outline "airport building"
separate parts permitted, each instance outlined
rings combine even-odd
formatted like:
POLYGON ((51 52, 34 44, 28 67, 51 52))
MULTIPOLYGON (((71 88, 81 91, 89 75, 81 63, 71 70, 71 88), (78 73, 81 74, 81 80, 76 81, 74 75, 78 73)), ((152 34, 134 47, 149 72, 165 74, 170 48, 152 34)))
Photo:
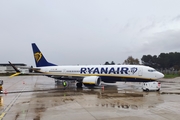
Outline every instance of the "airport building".
MULTIPOLYGON (((0 73, 15 73, 16 72, 12 67, 10 64, 5 64, 7 63, 3 64, 5 63, 0 63, 0 73)), ((14 66, 18 68, 23 67, 27 67, 27 65, 22 63, 13 63, 14 66)), ((23 73, 27 73, 30 71, 27 69, 21 69, 21 71, 25 72, 23 73)))

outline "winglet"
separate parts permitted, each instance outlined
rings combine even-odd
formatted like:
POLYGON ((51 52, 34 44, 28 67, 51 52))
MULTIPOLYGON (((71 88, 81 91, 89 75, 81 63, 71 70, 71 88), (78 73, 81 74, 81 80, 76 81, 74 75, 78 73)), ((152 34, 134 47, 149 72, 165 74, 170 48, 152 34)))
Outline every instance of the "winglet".
POLYGON ((16 72, 21 72, 9 61, 8 61, 11 66, 13 67, 16 72))
POLYGON ((9 77, 11 78, 15 76, 17 76, 22 73, 16 73, 12 75, 9 77))

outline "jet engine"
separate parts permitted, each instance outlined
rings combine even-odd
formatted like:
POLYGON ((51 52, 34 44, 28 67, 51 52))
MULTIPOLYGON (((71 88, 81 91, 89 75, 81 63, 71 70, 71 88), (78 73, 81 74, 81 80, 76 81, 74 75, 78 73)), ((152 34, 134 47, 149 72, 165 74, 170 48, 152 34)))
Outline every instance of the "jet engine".
POLYGON ((89 77, 85 77, 82 82, 85 86, 99 86, 101 83, 101 78, 97 76, 87 76, 89 77))

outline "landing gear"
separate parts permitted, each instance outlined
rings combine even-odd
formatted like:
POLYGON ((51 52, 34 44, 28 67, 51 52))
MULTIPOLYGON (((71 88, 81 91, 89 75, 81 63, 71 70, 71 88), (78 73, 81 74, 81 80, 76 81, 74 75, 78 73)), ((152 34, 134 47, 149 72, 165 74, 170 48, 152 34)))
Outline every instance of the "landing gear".
POLYGON ((148 92, 150 90, 147 88, 145 89, 143 89, 143 91, 148 92))
POLYGON ((160 91, 160 89, 156 90, 159 91, 160 91))
MULTIPOLYGON (((64 87, 68 87, 72 82, 74 84, 76 80, 70 80, 72 81, 65 80, 55 79, 55 84, 58 85, 62 84, 63 86, 64 87)), ((83 81, 77 81, 76 86, 78 88, 82 88, 83 83, 81 82, 83 81)))
POLYGON ((82 88, 82 82, 77 82, 79 83, 76 83, 77 88, 82 88))
POLYGON ((55 84, 59 84, 62 83, 62 80, 55 79, 55 84))

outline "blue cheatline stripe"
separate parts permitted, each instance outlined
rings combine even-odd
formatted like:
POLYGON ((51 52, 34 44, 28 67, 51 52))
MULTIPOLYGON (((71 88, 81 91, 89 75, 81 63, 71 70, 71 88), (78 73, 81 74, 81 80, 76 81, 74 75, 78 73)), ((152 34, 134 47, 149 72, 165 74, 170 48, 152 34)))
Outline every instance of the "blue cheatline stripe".
POLYGON ((132 78, 137 79, 152 80, 156 80, 157 79, 147 78, 146 78, 138 76, 122 76, 115 74, 64 74, 58 73, 52 72, 54 73, 50 72, 44 72, 45 75, 50 75, 65 76, 71 76, 74 77, 72 76, 77 77, 94 76, 105 77, 109 77, 124 78, 131 78, 134 79, 132 78))

